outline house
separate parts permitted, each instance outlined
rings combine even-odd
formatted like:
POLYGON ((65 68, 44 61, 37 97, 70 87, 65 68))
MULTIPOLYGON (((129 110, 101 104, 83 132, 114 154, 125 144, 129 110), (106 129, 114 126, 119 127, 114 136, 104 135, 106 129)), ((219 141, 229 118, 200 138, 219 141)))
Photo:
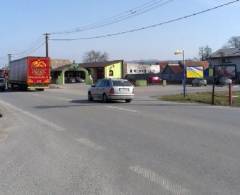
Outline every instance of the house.
POLYGON ((217 76, 226 76, 238 81, 240 81, 240 48, 223 48, 225 49, 220 49, 215 52, 209 57, 208 62, 210 63, 210 67, 212 68, 215 67, 217 68, 216 71, 217 76))
POLYGON ((92 78, 93 82, 95 82, 99 79, 108 78, 123 78, 124 74, 124 64, 123 60, 116 60, 114 61, 97 62, 87 63, 82 63, 78 65, 83 68, 84 68, 88 71, 92 78))
POLYGON ((166 65, 164 69, 161 73, 161 78, 164 80, 168 80, 166 81, 174 83, 178 83, 182 82, 183 76, 183 65, 182 67, 180 63, 168 63, 170 64, 166 65))
POLYGON ((165 68, 169 63, 169 61, 160 61, 157 63, 160 67, 160 72, 164 72, 163 71, 165 68))

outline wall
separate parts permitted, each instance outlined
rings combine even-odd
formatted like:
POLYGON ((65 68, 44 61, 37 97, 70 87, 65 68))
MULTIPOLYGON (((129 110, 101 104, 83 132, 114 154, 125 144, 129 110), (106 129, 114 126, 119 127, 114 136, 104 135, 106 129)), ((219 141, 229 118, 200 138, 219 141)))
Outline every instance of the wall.
POLYGON ((63 85, 65 84, 64 79, 64 73, 66 72, 62 71, 61 72, 57 79, 56 84, 63 85))
POLYGON ((104 69, 104 72, 105 78, 122 78, 123 74, 123 63, 121 62, 113 64, 112 64, 108 66, 107 65, 104 69), (112 76, 111 74, 111 70, 113 74, 112 76))

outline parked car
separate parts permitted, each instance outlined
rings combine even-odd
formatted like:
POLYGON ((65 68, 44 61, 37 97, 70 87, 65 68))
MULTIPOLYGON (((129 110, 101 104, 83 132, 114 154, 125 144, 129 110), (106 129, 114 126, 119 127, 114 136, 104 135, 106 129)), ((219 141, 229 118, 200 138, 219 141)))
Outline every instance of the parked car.
POLYGON ((202 78, 197 78, 193 80, 192 81, 192 86, 207 86, 207 80, 202 78))
POLYGON ((149 76, 148 79, 148 84, 160 84, 161 82, 161 78, 159 76, 153 75, 151 76, 149 76))
POLYGON ((86 81, 80 77, 76 77, 76 82, 79 83, 84 83, 86 81))
POLYGON ((113 100, 124 100, 128 103, 131 102, 134 97, 134 87, 128 80, 122 79, 100 79, 102 80, 98 80, 95 85, 92 85, 90 89, 88 91, 88 100, 91 101, 96 100, 100 100, 103 102, 107 102, 113 100))
POLYGON ((227 85, 233 82, 232 81, 232 80, 227 77, 222 77, 218 79, 217 84, 221 85, 225 86, 223 85, 227 85))
POLYGON ((0 78, 0 90, 3 91, 5 90, 6 86, 6 82, 4 78, 0 78))

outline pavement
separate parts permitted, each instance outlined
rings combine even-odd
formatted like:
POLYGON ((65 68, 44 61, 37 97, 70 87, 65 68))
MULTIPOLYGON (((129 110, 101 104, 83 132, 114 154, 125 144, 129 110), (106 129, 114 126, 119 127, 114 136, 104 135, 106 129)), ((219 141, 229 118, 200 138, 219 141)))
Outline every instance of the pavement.
MULTIPOLYGON (((214 194, 227 195, 238 195, 240 191, 240 149, 239 108, 215 107, 206 105, 170 103, 156 100, 151 96, 181 92, 181 86, 140 88, 136 88, 136 99, 130 104, 118 102, 105 104, 97 102, 89 103, 86 99, 86 87, 82 85, 68 86, 61 89, 50 89, 43 92, 8 92, 0 94, 0 104, 3 109, 4 117, 0 119, 0 194, 6 195, 23 194, 54 194, 59 195, 74 194, 93 194, 116 195, 120 194, 147 195, 151 194, 194 195, 208 195, 214 194)), ((200 89, 191 88, 192 91, 200 89)))

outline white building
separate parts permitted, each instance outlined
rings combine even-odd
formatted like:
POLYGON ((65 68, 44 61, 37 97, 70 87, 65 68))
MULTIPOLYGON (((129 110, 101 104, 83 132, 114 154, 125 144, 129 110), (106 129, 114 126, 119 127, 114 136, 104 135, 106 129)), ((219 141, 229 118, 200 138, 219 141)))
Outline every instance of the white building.
POLYGON ((132 63, 127 63, 127 74, 142 74, 153 73, 155 74, 160 73, 160 65, 143 64, 132 63))

